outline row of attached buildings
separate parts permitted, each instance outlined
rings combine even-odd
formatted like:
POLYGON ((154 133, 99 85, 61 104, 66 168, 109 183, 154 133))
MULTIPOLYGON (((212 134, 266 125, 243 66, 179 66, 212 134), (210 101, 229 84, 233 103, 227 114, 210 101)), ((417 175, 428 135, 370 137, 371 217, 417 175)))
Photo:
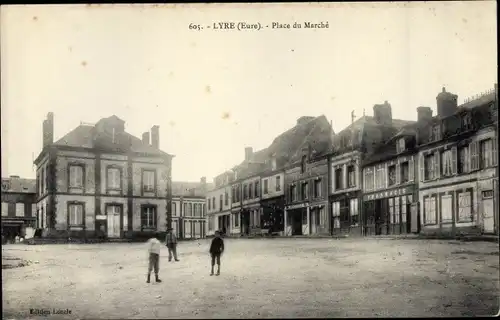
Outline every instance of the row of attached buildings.
POLYGON ((303 235, 346 235, 357 236, 414 233, 445 234, 470 233, 498 233, 498 95, 497 84, 495 88, 458 105, 457 96, 443 89, 437 96, 437 114, 429 107, 417 107, 417 121, 393 120, 391 105, 387 102, 373 106, 373 116, 363 116, 339 133, 334 133, 331 125, 325 117, 301 117, 293 128, 277 137, 268 148, 255 152, 250 148, 245 148, 245 160, 238 165, 214 178, 214 187, 206 195, 207 217, 207 235, 211 235, 218 229, 235 236, 273 232, 284 236, 303 235))
POLYGON ((38 229, 41 237, 61 237, 90 238, 101 236, 112 238, 146 238, 157 232, 166 232, 169 222, 180 238, 204 238, 206 233, 206 192, 211 186, 204 177, 198 182, 176 182, 171 179, 173 155, 163 152, 159 147, 159 126, 154 126, 139 139, 125 131, 125 122, 116 116, 101 119, 95 124, 82 124, 54 142, 54 114, 49 113, 43 123, 43 149, 34 162, 36 166, 36 179, 25 179, 15 176, 2 179, 2 235, 9 237, 17 235, 29 237, 32 230, 38 229))

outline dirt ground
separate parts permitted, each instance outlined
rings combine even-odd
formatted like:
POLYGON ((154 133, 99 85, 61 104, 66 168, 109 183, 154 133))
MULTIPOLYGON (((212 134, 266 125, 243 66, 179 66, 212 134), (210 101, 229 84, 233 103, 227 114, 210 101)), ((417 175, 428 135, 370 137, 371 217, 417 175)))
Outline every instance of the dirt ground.
POLYGON ((226 251, 222 259, 221 277, 209 276, 208 240, 179 243, 179 262, 168 263, 166 247, 161 253, 160 276, 163 282, 146 284, 147 254, 144 244, 45 245, 30 246, 20 244, 3 246, 2 255, 38 262, 24 267, 2 270, 3 300, 3 318, 37 318, 29 309, 62 309, 71 311, 70 315, 50 315, 50 318, 254 318, 309 317, 412 317, 493 315, 499 312, 499 249, 496 243, 428 240, 317 239, 225 239, 226 251))

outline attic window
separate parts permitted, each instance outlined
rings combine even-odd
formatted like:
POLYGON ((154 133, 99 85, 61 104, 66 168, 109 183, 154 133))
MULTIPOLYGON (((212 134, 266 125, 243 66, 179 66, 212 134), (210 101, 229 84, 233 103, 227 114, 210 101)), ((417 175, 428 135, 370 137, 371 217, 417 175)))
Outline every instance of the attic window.
POLYGON ((307 158, 305 154, 303 157, 302 155, 301 166, 301 173, 304 173, 306 169, 306 158, 307 158))
POLYGON ((398 154, 404 152, 406 149, 405 140, 404 138, 400 138, 399 140, 398 138, 397 145, 397 152, 398 154))

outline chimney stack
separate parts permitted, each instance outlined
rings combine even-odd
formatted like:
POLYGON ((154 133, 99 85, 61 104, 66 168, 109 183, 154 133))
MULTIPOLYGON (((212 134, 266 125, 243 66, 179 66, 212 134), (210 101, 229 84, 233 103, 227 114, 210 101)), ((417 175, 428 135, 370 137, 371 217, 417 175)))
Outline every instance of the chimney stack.
POLYGON ((159 149, 159 127, 158 125, 154 125, 151 129, 151 144, 154 148, 159 149))
POLYGON ((200 181, 202 184, 206 184, 206 177, 201 177, 200 181))
POLYGON ((52 112, 48 112, 46 119, 43 122, 43 147, 45 147, 52 144, 54 141, 53 142, 54 136, 54 116, 52 112))
POLYGON ((385 101, 384 104, 378 104, 374 105, 373 110, 374 114, 374 118, 377 124, 384 125, 392 126, 392 110, 391 105, 387 102, 389 101, 385 101))
POLYGON ((142 135, 142 142, 147 145, 151 144, 150 143, 150 133, 148 132, 144 132, 142 135))
POLYGON ((417 107, 417 109, 418 119, 417 117, 418 122, 425 122, 431 120, 432 118, 433 111, 432 110, 430 107, 420 106, 421 107, 417 107))
POLYGON ((251 147, 246 147, 245 150, 245 161, 249 161, 251 158, 253 154, 253 148, 251 147))
POLYGON ((458 105, 458 96, 449 92, 446 91, 445 87, 443 87, 441 92, 438 94, 436 98, 437 102, 437 112, 438 116, 442 118, 445 117, 452 115, 457 111, 458 105))

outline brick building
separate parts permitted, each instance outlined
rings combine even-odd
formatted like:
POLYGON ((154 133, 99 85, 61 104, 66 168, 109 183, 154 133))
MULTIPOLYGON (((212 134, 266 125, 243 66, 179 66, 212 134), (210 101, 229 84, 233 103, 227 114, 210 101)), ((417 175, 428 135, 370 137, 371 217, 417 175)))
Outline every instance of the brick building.
POLYGON ((34 162, 37 167, 37 186, 36 213, 43 236, 58 237, 93 237, 102 232, 110 238, 148 237, 154 232, 165 232, 167 225, 167 210, 170 211, 171 200, 166 196, 171 186, 171 172, 173 156, 159 149, 159 126, 152 126, 151 131, 151 144, 149 140, 149 132, 144 133, 141 140, 125 131, 125 122, 115 116, 101 119, 94 125, 81 124, 58 140, 54 142, 54 115, 50 112, 43 124, 43 149, 34 162))
POLYGON ((2 239, 11 239, 17 235, 29 238, 33 236, 34 230, 36 227, 35 207, 36 193, 36 181, 33 179, 25 179, 18 176, 11 176, 8 178, 2 178, 1 200, 2 210, 1 226, 2 230, 2 239))

